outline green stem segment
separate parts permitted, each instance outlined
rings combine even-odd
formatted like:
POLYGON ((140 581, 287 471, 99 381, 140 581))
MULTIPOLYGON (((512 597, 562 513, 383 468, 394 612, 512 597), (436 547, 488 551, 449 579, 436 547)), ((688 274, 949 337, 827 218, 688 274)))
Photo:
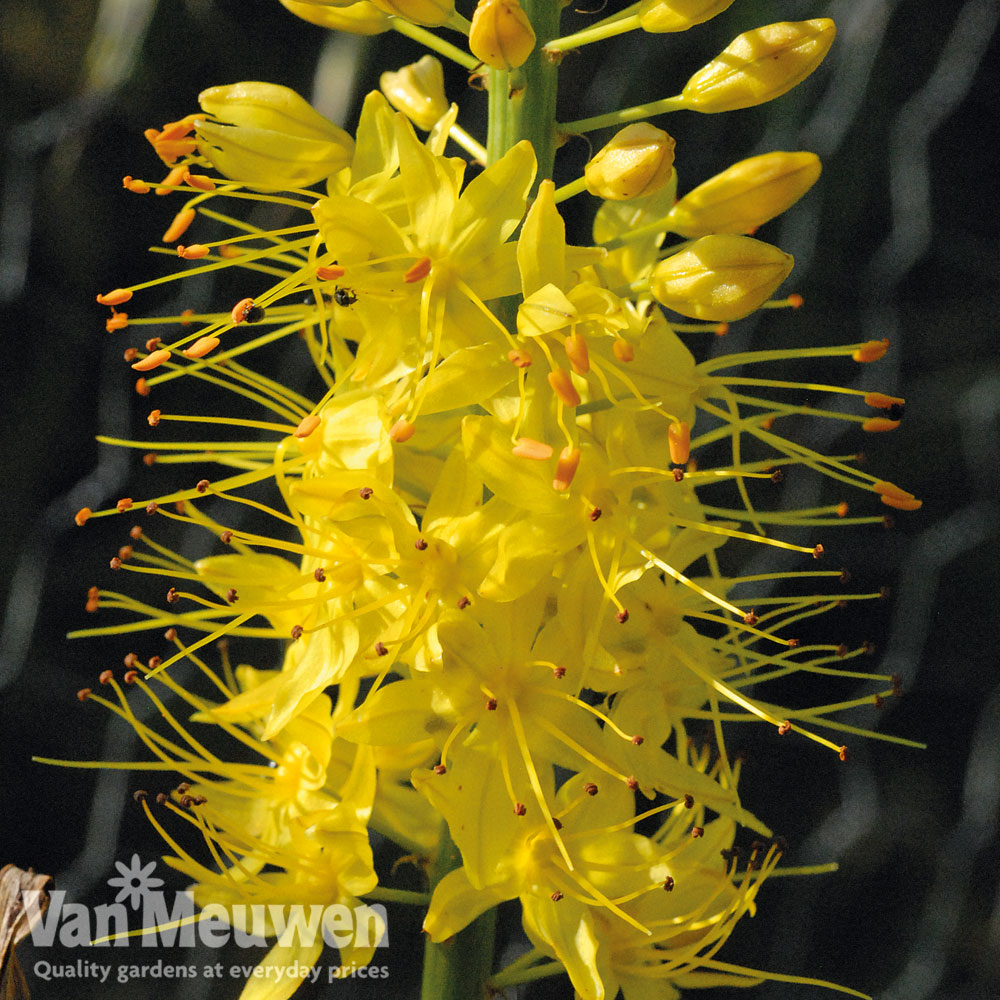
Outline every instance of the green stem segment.
MULTIPOLYGON (((497 910, 493 908, 484 913, 451 939, 439 944, 427 939, 425 944, 421 998, 425 1000, 483 1000, 486 996, 486 983, 492 971, 497 910)), ((438 854, 429 873, 432 889, 451 871, 462 865, 461 853, 451 839, 446 824, 442 824, 441 843, 438 854)))

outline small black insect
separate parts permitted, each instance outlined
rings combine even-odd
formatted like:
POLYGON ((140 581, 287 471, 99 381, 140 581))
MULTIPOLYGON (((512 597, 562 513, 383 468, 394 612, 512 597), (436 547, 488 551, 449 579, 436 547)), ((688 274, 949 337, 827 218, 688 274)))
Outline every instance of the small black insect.
POLYGON ((243 318, 245 322, 252 324, 260 322, 264 319, 266 314, 264 308, 256 304, 252 304, 245 309, 243 318))
POLYGON ((337 305, 344 307, 349 307, 357 301, 357 295, 350 289, 337 287, 334 292, 333 298, 337 305))

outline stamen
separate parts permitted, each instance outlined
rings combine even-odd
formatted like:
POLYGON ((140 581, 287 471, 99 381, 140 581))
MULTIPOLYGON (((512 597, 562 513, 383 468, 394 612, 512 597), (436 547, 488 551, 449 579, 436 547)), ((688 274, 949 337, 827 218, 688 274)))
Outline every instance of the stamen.
POLYGON ((211 336, 206 336, 199 339, 190 347, 181 352, 189 359, 197 359, 205 356, 218 347, 221 341, 218 337, 211 336))
POLYGON ((891 344, 888 339, 868 341, 860 345, 851 355, 854 361, 861 363, 867 363, 876 361, 882 358, 891 344))
POLYGON ((417 282, 428 276, 431 270, 432 262, 429 257, 423 257, 410 267, 404 274, 404 281, 409 284, 417 282))
POLYGON ((130 289, 118 288, 108 293, 98 294, 95 299, 99 304, 111 306, 115 306, 123 304, 128 301, 133 297, 133 293, 130 289))
POLYGON ((546 376, 554 393, 563 404, 571 409, 580 405, 581 399, 568 372, 561 368, 556 368, 546 376))
POLYGON ((866 420, 862 423, 862 430, 869 432, 887 432, 896 429, 900 425, 900 421, 882 417, 874 417, 866 420))
MULTIPOLYGON (((145 372, 158 367, 168 360, 171 356, 171 352, 166 349, 159 349, 151 353, 141 360, 130 365, 134 370, 145 372)), ((140 392, 141 396, 146 394, 140 392)))
POLYGON ((554 453, 551 445, 530 438, 520 437, 512 448, 512 454, 518 457, 538 461, 542 461, 550 459, 554 453))
POLYGON ((207 256, 211 250, 206 244, 193 244, 189 246, 178 245, 176 249, 178 256, 183 259, 190 260, 201 259, 207 256))
POLYGON ((564 491, 568 489, 576 473, 581 457, 581 453, 579 448, 564 447, 561 452, 553 482, 553 488, 558 491, 564 491))
POLYGON ((668 445, 671 463, 682 466, 688 462, 690 455, 690 425, 685 421, 680 421, 675 423, 671 423, 668 429, 668 445))
MULTIPOLYGON (((196 216, 196 211, 192 208, 187 208, 178 212, 171 224, 163 235, 162 242, 167 243, 173 243, 181 238, 193 222, 196 216)), ((160 189, 157 189, 156 194, 161 193, 160 189)))

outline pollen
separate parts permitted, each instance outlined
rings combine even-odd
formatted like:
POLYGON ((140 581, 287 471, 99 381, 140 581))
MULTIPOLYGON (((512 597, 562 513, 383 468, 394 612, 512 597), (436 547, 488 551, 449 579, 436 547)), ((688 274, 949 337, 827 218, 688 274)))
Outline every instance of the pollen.
POLYGON ((874 362, 882 358, 885 354, 889 347, 889 340, 887 339, 868 341, 860 345, 852 354, 853 360, 860 363, 874 362))
POLYGON ((429 257, 423 257, 411 266, 404 274, 404 281, 407 283, 414 283, 423 279, 429 275, 433 263, 429 257))
POLYGON ((217 337, 207 336, 198 339, 191 347, 186 349, 182 352, 184 356, 190 359, 196 359, 204 357, 219 346, 221 340, 217 337))
POLYGON ((111 307, 123 304, 129 301, 133 296, 132 291, 127 289, 119 288, 107 293, 97 295, 96 300, 99 304, 106 305, 111 307))
POLYGON ((862 424, 862 430, 875 433, 892 431, 899 427, 901 421, 882 417, 875 417, 865 420, 862 424))
MULTIPOLYGON (((132 364, 131 367, 135 370, 145 372, 153 369, 161 365, 171 357, 171 352, 165 348, 154 351, 144 358, 132 364)), ((142 393, 137 382, 137 388, 141 395, 145 395, 148 391, 142 393)))

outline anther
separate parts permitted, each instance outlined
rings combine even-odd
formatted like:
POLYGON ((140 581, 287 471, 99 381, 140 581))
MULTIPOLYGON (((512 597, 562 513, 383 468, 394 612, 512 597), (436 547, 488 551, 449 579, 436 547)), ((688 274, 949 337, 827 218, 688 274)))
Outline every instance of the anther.
POLYGON ((185 809, 189 809, 194 803, 194 797, 190 795, 182 795, 180 802, 181 807, 185 809))
POLYGON ((551 388, 559 400, 567 407, 574 408, 580 404, 581 398, 574 385, 570 374, 564 369, 558 368, 548 373, 547 378, 551 388))
POLYGON ((129 652, 123 659, 124 666, 128 669, 133 669, 139 661, 138 656, 135 652, 129 652))
POLYGON ((595 506, 589 511, 588 516, 592 522, 596 522, 602 516, 602 512, 601 508, 595 506))
POLYGON ((161 665, 162 661, 162 657, 154 655, 149 658, 147 665, 147 669, 151 671, 155 670, 161 665))
POLYGON ((624 363, 630 362, 634 360, 634 348, 632 344, 622 339, 615 339, 612 346, 613 353, 618 360, 624 363))
POLYGON ((139 378, 135 384, 135 390, 138 395, 145 397, 149 395, 151 390, 145 378, 139 378))
POLYGON ((823 557, 825 553, 824 548, 822 544, 817 544, 814 548, 812 554, 814 559, 819 559, 823 557))
POLYGON ((777 727, 778 735, 783 736, 790 732, 792 727, 790 721, 785 720, 777 727))
POLYGON ((685 793, 683 799, 685 808, 690 809, 694 807, 695 801, 694 797, 689 793, 685 793))
POLYGON ((885 600, 889 597, 891 592, 888 586, 883 585, 879 589, 879 599, 885 600))
POLYGON ((799 309, 804 303, 804 297, 798 293, 791 293, 787 298, 788 305, 794 309, 799 309))
POLYGON ((191 325, 191 319, 194 315, 194 310, 190 308, 185 308, 180 314, 181 320, 181 325, 186 327, 191 325))
POLYGON ((892 508, 907 511, 914 511, 922 508, 922 501, 915 498, 902 498, 892 495, 883 495, 879 497, 883 504, 892 508))
POLYGON ((359 489, 359 495, 362 500, 366 500, 370 499, 374 492, 371 487, 366 486, 359 489))
POLYGON ((616 620, 619 624, 623 624, 627 622, 629 618, 629 614, 627 609, 623 609, 616 614, 616 620))
POLYGON ((878 392, 870 392, 865 394, 864 399, 866 405, 878 409, 888 410, 895 406, 901 407, 906 403, 903 398, 891 396, 878 392))
POLYGON ((561 450, 552 485, 554 489, 561 492, 567 490, 571 484, 579 466, 581 455, 580 449, 567 446, 561 450))
POLYGON ((512 454, 516 457, 539 461, 549 460, 553 453, 553 448, 547 444, 530 438, 520 437, 512 448, 512 454))
POLYGON ((190 171, 186 171, 184 175, 184 179, 188 185, 202 191, 211 191, 215 190, 216 186, 214 179, 207 175, 195 174, 190 173, 190 171))
POLYGON ((704 834, 704 828, 699 826, 694 826, 691 831, 692 838, 701 838, 704 834))
POLYGON ((550 899, 555 902, 561 901, 564 897, 564 895, 560 890, 556 890, 551 893, 550 899))
POLYGON ((675 883, 673 876, 666 876, 663 882, 663 889, 668 892, 672 891, 674 889, 675 883))
POLYGON ((848 647, 844 642, 838 645, 836 651, 836 655, 840 658, 845 657, 849 651, 848 647))
POLYGON ((238 593, 235 588, 228 588, 226 595, 226 599, 227 603, 231 604, 235 603, 239 600, 238 593))
POLYGON ((167 603, 172 604, 179 602, 180 598, 175 588, 171 587, 168 591, 166 597, 167 603))
POLYGON ((562 666, 555 666, 552 670, 553 677, 556 679, 561 679, 565 676, 566 672, 566 667, 562 666))
POLYGON ((151 185, 144 181, 136 179, 127 174, 122 181, 123 188, 133 193, 140 194, 148 193, 151 189, 151 185))
POLYGON ((514 811, 515 815, 521 817, 525 816, 527 811, 525 805, 521 802, 517 802, 514 807, 514 811))
POLYGON ((181 258, 188 260, 197 260, 205 257, 209 254, 210 249, 207 245, 201 244, 193 244, 189 246, 179 245, 176 248, 177 255, 181 258))
POLYGON ((146 799, 148 795, 147 791, 143 789, 137 789, 133 794, 133 800, 136 802, 146 799))
POLYGON ((300 625, 295 625, 291 630, 290 635, 293 640, 299 640, 304 633, 304 628, 300 625))
POLYGON ((512 349, 507 353, 507 358, 515 367, 522 368, 526 368, 530 366, 532 362, 532 356, 527 350, 521 349, 512 349))
POLYGON ((151 467, 158 459, 158 455, 154 452, 143 454, 142 461, 147 467, 151 467))
POLYGON ((456 604, 459 610, 463 610, 470 606, 471 602, 470 598, 464 595, 459 598, 456 604))
POLYGON ((865 420, 862 424, 862 430, 867 432, 876 433, 892 431, 899 427, 900 421, 889 419, 885 417, 875 417, 865 420))
POLYGON ((334 302, 339 306, 346 308, 350 307, 356 302, 358 297, 356 293, 349 289, 339 287, 335 289, 333 296, 334 302))
POLYGON ((690 455, 690 425, 685 421, 680 421, 675 423, 671 423, 668 429, 668 444, 670 460, 673 464, 683 466, 688 462, 690 455))
POLYGON ((88 507, 84 507, 78 510, 74 516, 74 521, 77 526, 83 526, 92 515, 92 510, 88 507))
POLYGON ((902 696, 902 679, 900 673, 893 673, 890 678, 893 694, 897 698, 902 696))
POLYGON ((231 309, 231 320, 234 325, 238 325, 246 320, 248 312, 256 306, 252 298, 243 298, 231 309))
POLYGON ((783 482, 784 476, 782 469, 777 469, 772 473, 770 478, 772 483, 778 484, 783 482))
POLYGON ((293 436, 299 439, 303 439, 309 437, 320 424, 321 418, 316 414, 311 414, 303 419, 293 433, 293 436))
POLYGON ((876 647, 874 643, 869 640, 865 640, 862 644, 862 650, 864 654, 869 656, 874 655, 876 647))
POLYGON ((160 421, 161 415, 161 410, 157 409, 153 409, 147 416, 147 424, 152 427, 157 427, 160 421))
POLYGON ((128 670, 123 676, 123 680, 125 684, 130 685, 134 684, 138 677, 138 671, 134 670, 128 670))
POLYGON ((92 689, 84 687, 78 690, 76 694, 77 699, 81 702, 85 702, 89 698, 92 693, 92 689))
POLYGON ((113 315, 106 321, 105 326, 107 333, 113 333, 128 326, 129 317, 127 313, 121 312, 113 311, 113 315))
POLYGON ((852 354, 852 359, 857 362, 862 363, 874 362, 882 358, 888 349, 889 345, 889 339, 884 339, 880 340, 870 340, 860 345, 852 354))
POLYGON ((134 347, 128 347, 123 353, 123 357, 125 361, 130 363, 138 357, 138 348, 134 347))
POLYGON ((124 545, 119 548, 118 555, 119 559, 123 562, 128 561, 133 554, 133 547, 130 545, 124 545))
POLYGON ((332 281, 341 277, 346 273, 344 268, 336 265, 331 265, 327 266, 318 266, 315 272, 318 279, 325 281, 332 281))
POLYGON ((411 266, 404 274, 404 282, 409 283, 414 283, 421 280, 429 275, 433 263, 429 257, 423 257, 411 266))
POLYGON ((745 614, 743 618, 744 624, 752 627, 758 623, 759 619, 751 608, 751 610, 745 614))
POLYGON ((160 805, 165 805, 169 798, 167 794, 162 792, 157 794, 155 798, 155 802, 160 805))
POLYGON ((599 790, 597 785, 592 782, 586 782, 584 785, 584 791, 587 795, 592 797, 597 795, 599 790))
POLYGON ((873 704, 876 709, 882 709, 884 705, 884 700, 882 696, 878 694, 875 694, 873 700, 873 704))
POLYGON ((644 737, 640 735, 632 735, 630 743, 635 746, 641 746, 644 742, 644 737))
POLYGON ((98 586, 93 586, 88 589, 87 601, 85 607, 85 611, 89 613, 93 613, 97 611, 99 606, 99 598, 100 592, 98 586))
POLYGON ((227 529, 220 533, 220 541, 224 544, 230 544, 233 536, 232 530, 227 529))
POLYGON ((190 359, 199 359, 207 355, 217 348, 221 342, 218 337, 211 336, 207 336, 197 339, 191 346, 183 351, 184 356, 190 359))
MULTIPOLYGON (((145 372, 153 369, 161 365, 171 357, 171 352, 166 349, 160 349, 154 351, 144 358, 137 362, 135 362, 130 366, 135 370, 145 372)), ((138 382, 136 388, 140 395, 148 395, 148 389, 144 392, 140 390, 138 382)), ((139 380, 144 383, 145 380, 139 380)))
POLYGON ((635 791, 639 788, 639 784, 637 780, 634 776, 629 776, 626 780, 626 785, 630 790, 635 791))
MULTIPOLYGON (((190 208, 179 211, 162 237, 162 242, 167 243, 174 243, 181 238, 193 222, 196 216, 195 210, 190 208)), ((157 189, 156 193, 160 194, 160 189, 157 189)))
POLYGON ((115 306, 123 304, 128 301, 133 297, 133 292, 127 289, 119 288, 106 293, 96 295, 96 301, 100 304, 110 306, 115 306))
POLYGON ((676 467, 671 470, 672 477, 675 483, 683 482, 684 476, 684 469, 680 467, 676 467))
POLYGON ((846 746, 842 745, 839 749, 838 755, 840 760, 844 763, 848 758, 848 751, 846 746))
POLYGON ((574 333, 564 339, 564 347, 572 368, 577 375, 586 375, 590 370, 589 352, 585 338, 578 333, 574 333))
POLYGON ((786 640, 789 648, 798 648, 801 644, 801 640, 794 638, 786 640))
POLYGON ((209 488, 211 484, 208 479, 201 479, 196 483, 195 488, 197 492, 202 494, 206 492, 209 488))
POLYGON ((313 573, 314 578, 316 581, 321 583, 326 581, 326 575, 324 569, 321 567, 317 567, 313 573))
POLYGON ((434 773, 439 776, 443 775, 447 773, 447 769, 445 765, 439 763, 433 767, 434 773))
POLYGON ((105 669, 99 676, 99 682, 103 685, 107 685, 112 681, 113 677, 113 672, 109 669, 105 669))
POLYGON ((177 785, 176 790, 179 794, 183 794, 187 793, 190 789, 190 784, 186 782, 182 782, 177 785))
POLYGON ((715 336, 720 337, 726 336, 729 332, 730 328, 730 323, 723 322, 716 325, 714 331, 715 336))
POLYGON ((392 426, 389 430, 388 435, 391 440, 397 443, 404 443, 412 437, 415 431, 415 424, 404 418, 400 418, 392 426))
POLYGON ((122 564, 122 560, 117 556, 110 558, 109 565, 111 570, 115 571, 120 570, 122 564))
POLYGON ((496 698, 492 696, 488 696, 486 700, 486 711, 497 711, 498 703, 496 698))
POLYGON ((414 544, 414 548, 419 551, 424 551, 429 547, 427 542, 424 538, 420 537, 415 540, 414 544))
POLYGON ((166 630, 163 637, 166 641, 170 642, 174 642, 177 638, 178 634, 176 628, 172 627, 166 630))
POLYGON ((375 645, 375 652, 377 656, 382 657, 388 654, 388 649, 382 641, 377 641, 375 645))

